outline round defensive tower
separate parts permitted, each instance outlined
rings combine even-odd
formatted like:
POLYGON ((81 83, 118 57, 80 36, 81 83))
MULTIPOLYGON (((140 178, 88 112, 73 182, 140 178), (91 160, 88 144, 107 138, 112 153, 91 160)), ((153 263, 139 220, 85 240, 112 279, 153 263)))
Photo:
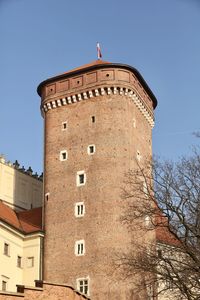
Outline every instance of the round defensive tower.
POLYGON ((41 97, 41 108, 44 119, 45 132, 44 143, 44 210, 45 234, 44 257, 44 280, 70 284, 83 293, 90 296, 94 300, 139 299, 134 293, 133 286, 122 286, 116 279, 112 269, 113 258, 117 251, 125 252, 132 246, 130 237, 126 227, 122 225, 119 219, 122 212, 122 202, 120 196, 124 175, 128 170, 134 168, 137 160, 141 162, 152 155, 152 128, 154 124, 154 109, 157 104, 157 100, 141 75, 136 69, 128 65, 107 62, 99 60, 43 81, 38 88, 38 93, 41 97))

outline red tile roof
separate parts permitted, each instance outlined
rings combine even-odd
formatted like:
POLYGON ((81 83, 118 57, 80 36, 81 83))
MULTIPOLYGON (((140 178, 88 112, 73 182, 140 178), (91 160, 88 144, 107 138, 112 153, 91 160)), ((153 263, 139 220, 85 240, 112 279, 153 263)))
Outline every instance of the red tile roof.
POLYGON ((85 64, 81 66, 68 71, 61 74, 59 75, 62 75, 70 73, 77 71, 81 71, 80 70, 88 68, 94 66, 107 64, 109 64, 107 65, 112 64, 112 63, 106 61, 100 60, 97 60, 93 61, 87 64, 85 64))
POLYGON ((42 230, 42 209, 41 207, 32 209, 27 211, 19 212, 15 212, 12 208, 0 201, 0 221, 4 222, 10 225, 19 231, 24 233, 25 234, 33 233, 42 230))
POLYGON ((172 232, 170 232, 169 228, 169 224, 167 218, 167 217, 161 215, 161 213, 158 217, 157 215, 156 235, 156 238, 157 242, 163 243, 168 245, 171 246, 181 246, 181 244, 180 240, 175 237, 172 232))

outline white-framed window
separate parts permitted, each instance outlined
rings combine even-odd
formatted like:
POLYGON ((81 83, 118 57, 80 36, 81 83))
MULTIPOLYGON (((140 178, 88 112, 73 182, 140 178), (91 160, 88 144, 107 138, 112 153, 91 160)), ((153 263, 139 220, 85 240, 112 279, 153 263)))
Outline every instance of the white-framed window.
POLYGON ((22 268, 22 257, 21 256, 17 256, 17 266, 18 268, 22 268))
POLYGON ((34 267, 34 257, 27 257, 27 267, 29 268, 34 267))
POLYGON ((75 203, 75 216, 78 217, 83 217, 85 213, 85 207, 84 202, 79 202, 75 203))
POLYGON ((60 161, 63 161, 67 160, 68 156, 68 154, 66 150, 62 150, 61 152, 60 150, 60 161))
POLYGON ((64 123, 63 121, 61 127, 62 131, 63 131, 67 130, 68 126, 68 124, 66 120, 64 123))
POLYGON ((93 155, 95 152, 96 151, 95 146, 93 143, 92 145, 88 145, 87 150, 88 155, 93 155))
POLYGON ((9 244, 5 242, 4 245, 4 250, 3 254, 9 256, 10 256, 10 245, 9 244))
POLYGON ((79 240, 75 242, 75 255, 77 256, 81 256, 85 254, 85 241, 83 240, 79 240))
POLYGON ((45 192, 45 200, 48 202, 50 194, 48 191, 46 194, 45 192))
POLYGON ((76 178, 76 182, 77 186, 81 186, 85 185, 86 181, 86 175, 85 171, 78 171, 77 174, 76 178))
POLYGON ((141 155, 140 151, 138 149, 137 152, 136 156, 138 161, 141 161, 142 156, 141 155))
POLYGON ((85 295, 89 296, 89 277, 85 277, 87 278, 79 278, 75 281, 77 281, 77 290, 81 293, 85 295))

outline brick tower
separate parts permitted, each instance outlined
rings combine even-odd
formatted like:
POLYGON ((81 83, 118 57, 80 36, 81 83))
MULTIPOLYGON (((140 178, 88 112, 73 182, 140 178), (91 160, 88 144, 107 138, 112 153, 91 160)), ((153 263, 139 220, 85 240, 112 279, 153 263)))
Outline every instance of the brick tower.
POLYGON ((130 238, 126 228, 118 221, 122 211, 120 192, 123 182, 124 173, 135 166, 136 160, 140 161, 151 156, 152 129, 154 122, 153 111, 157 104, 157 100, 139 72, 131 66, 98 60, 42 82, 38 88, 38 92, 41 97, 41 108, 44 119, 45 130, 44 157, 44 189, 45 197, 44 202, 45 212, 44 216, 45 228, 44 267, 44 280, 71 284, 81 292, 87 294, 94 300, 140 299, 133 295, 132 287, 122 286, 117 280, 113 272, 113 258, 116 251, 126 251, 130 246, 130 238))

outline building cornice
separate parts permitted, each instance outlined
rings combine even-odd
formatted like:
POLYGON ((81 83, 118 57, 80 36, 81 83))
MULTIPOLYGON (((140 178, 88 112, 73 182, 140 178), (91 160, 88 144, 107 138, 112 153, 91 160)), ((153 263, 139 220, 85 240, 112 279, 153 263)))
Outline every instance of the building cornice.
POLYGON ((106 85, 101 86, 103 87, 97 86, 94 88, 86 90, 82 90, 81 92, 77 93, 76 92, 72 93, 72 92, 62 97, 47 98, 42 104, 41 107, 42 114, 43 114, 52 109, 58 108, 59 107, 73 104, 82 101, 86 101, 89 99, 96 97, 107 95, 115 95, 126 96, 131 99, 138 108, 140 111, 144 116, 152 128, 154 125, 154 119, 153 110, 149 109, 145 103, 136 91, 132 88, 125 85, 112 86, 106 85))
POLYGON ((0 226, 5 229, 13 233, 14 234, 15 234, 24 239, 30 238, 31 237, 36 236, 40 237, 39 236, 43 237, 44 236, 44 232, 42 230, 38 230, 33 232, 28 233, 22 230, 17 228, 4 220, 0 219, 0 226))
POLYGON ((40 83, 37 89, 37 91, 40 97, 42 94, 42 87, 46 85, 56 81, 66 79, 71 77, 74 76, 83 74, 83 73, 95 70, 109 68, 119 68, 127 70, 133 73, 144 88, 148 95, 149 95, 153 102, 153 107, 156 108, 157 104, 157 100, 155 96, 151 90, 142 76, 137 69, 131 66, 126 64, 112 63, 104 63, 100 64, 94 64, 89 66, 83 67, 70 71, 66 73, 55 76, 44 81, 40 83))

